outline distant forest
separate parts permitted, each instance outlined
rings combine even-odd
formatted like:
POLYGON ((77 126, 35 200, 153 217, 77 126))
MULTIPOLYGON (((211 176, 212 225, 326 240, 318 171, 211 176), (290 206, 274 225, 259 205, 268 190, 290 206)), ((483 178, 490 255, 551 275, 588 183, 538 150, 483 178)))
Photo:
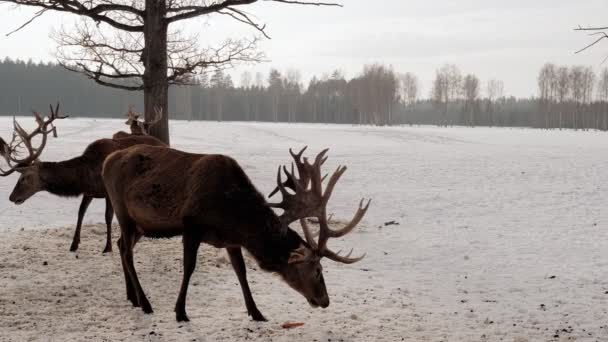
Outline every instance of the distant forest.
MULTIPOLYGON (((517 126, 522 127, 592 129, 608 130, 608 69, 603 70, 598 78, 589 67, 563 67, 547 64, 540 70, 538 78, 538 98, 520 99, 503 94, 503 83, 498 80, 490 80, 483 85, 474 74, 463 75, 455 65, 445 65, 437 70, 432 89, 428 96, 420 96, 418 78, 412 73, 400 73, 387 66, 375 64, 364 67, 359 75, 348 81, 339 71, 320 77, 313 77, 305 87, 297 70, 289 70, 283 73, 273 68, 268 75, 243 72, 237 88, 229 75, 218 69, 193 80, 191 86, 175 86, 170 89, 170 114, 172 119, 238 121, 307 122, 385 125, 410 124, 487 126, 517 126)), ((33 109, 44 111, 50 103, 61 102, 63 111, 74 117, 123 117, 131 104, 137 109, 143 108, 143 94, 110 88, 99 85, 80 74, 68 71, 54 63, 42 64, 6 59, 0 62, 0 115, 26 114, 33 109)))

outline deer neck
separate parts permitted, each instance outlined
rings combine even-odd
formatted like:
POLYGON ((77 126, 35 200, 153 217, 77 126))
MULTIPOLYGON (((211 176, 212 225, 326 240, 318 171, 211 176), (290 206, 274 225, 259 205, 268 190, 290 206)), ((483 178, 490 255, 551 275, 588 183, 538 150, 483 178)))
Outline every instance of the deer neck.
POLYGON ((61 162, 42 162, 40 166, 40 178, 43 189, 54 195, 69 197, 75 197, 83 194, 82 185, 86 180, 84 179, 82 170, 83 166, 82 162, 77 158, 61 162))
POLYGON ((259 234, 256 239, 251 239, 246 242, 245 247, 254 257, 257 261, 259 266, 264 270, 274 272, 278 271, 281 267, 287 263, 290 253, 301 245, 302 240, 296 232, 288 228, 286 232, 279 229, 273 229, 263 234, 259 234))

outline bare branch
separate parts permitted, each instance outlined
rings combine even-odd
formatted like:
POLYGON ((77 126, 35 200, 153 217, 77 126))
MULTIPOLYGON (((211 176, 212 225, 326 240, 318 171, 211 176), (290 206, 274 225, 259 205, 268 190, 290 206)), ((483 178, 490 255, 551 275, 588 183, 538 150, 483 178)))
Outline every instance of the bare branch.
POLYGON ((268 1, 272 1, 282 3, 290 4, 305 5, 322 6, 326 6, 343 7, 343 5, 338 3, 326 2, 316 2, 300 1, 280 0, 266 0, 268 1))
POLYGON ((576 31, 601 31, 608 30, 608 27, 583 27, 579 25, 578 28, 573 29, 576 31))
POLYGON ((257 23, 250 18, 250 14, 233 8, 228 8, 227 11, 222 11, 217 12, 221 14, 227 15, 238 21, 246 24, 252 27, 258 31, 268 39, 271 39, 269 35, 265 31, 266 25, 257 23))
POLYGON ((179 13, 172 16, 166 18, 166 22, 169 23, 175 22, 181 20, 188 19, 200 16, 218 12, 232 6, 248 5, 257 2, 257 0, 226 0, 220 3, 216 3, 206 6, 191 6, 175 7, 168 9, 168 12, 172 12, 179 13))
POLYGON ((113 88, 132 91, 139 91, 144 89, 143 85, 136 86, 132 86, 110 82, 103 78, 128 78, 126 77, 122 77, 119 75, 111 75, 105 74, 99 71, 95 71, 88 68, 81 64, 74 66, 69 65, 61 63, 59 64, 67 70, 84 74, 89 78, 101 85, 113 88))
POLYGON ((210 67, 217 69, 231 68, 236 63, 254 63, 263 60, 265 55, 257 50, 257 44, 260 38, 254 38, 250 40, 236 40, 228 39, 219 47, 200 50, 185 50, 184 52, 171 55, 169 69, 171 73, 168 78, 169 84, 191 84, 191 76, 195 74, 200 74, 206 69, 210 67))
POLYGON ((599 35, 601 36, 594 41, 583 48, 575 52, 575 54, 577 54, 586 50, 594 46, 600 42, 605 39, 608 39, 608 34, 605 32, 596 32, 589 35, 591 36, 595 36, 599 35))
MULTIPOLYGON (((248 5, 257 2, 257 0, 225 0, 225 1, 204 6, 205 5, 192 5, 173 7, 168 8, 168 12, 177 13, 170 17, 166 18, 166 23, 171 23, 177 21, 196 17, 213 13, 218 13, 224 10, 230 10, 234 11, 234 7, 239 6, 248 5)), ((289 4, 323 6, 333 6, 342 7, 341 4, 329 2, 305 1, 273 0, 264 0, 267 1, 289 4)), ((260 24, 253 25, 258 29, 262 26, 260 24)), ((248 22, 250 20, 245 20, 244 22, 248 22)))
POLYGON ((44 14, 47 10, 48 9, 42 9, 38 11, 37 11, 32 18, 31 18, 23 24, 14 30, 10 32, 5 35, 7 37, 14 33, 18 32, 19 31, 27 26, 31 23, 36 19, 44 14))
POLYGON ((97 22, 103 22, 115 28, 130 32, 143 32, 143 25, 133 25, 126 22, 122 22, 111 16, 117 12, 122 12, 141 17, 145 12, 133 6, 121 4, 109 3, 103 1, 99 4, 95 4, 94 0, 0 0, 0 3, 11 3, 25 6, 36 7, 47 10, 51 10, 71 13, 91 18, 97 22))

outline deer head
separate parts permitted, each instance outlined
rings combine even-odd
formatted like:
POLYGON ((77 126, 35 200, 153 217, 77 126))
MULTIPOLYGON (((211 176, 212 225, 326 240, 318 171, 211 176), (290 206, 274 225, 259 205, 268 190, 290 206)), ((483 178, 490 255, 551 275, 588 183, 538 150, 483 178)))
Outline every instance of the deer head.
POLYGON ((7 176, 16 171, 22 173, 9 198, 10 201, 16 204, 21 204, 35 193, 41 190, 42 185, 39 175, 39 169, 40 163, 38 159, 46 145, 47 135, 52 132, 56 137, 56 128, 52 125, 55 119, 62 119, 68 116, 59 116, 59 104, 54 108, 50 106, 51 113, 45 118, 36 112, 34 114, 38 127, 30 133, 24 130, 15 118, 13 121, 14 129, 12 141, 8 144, 0 138, 0 154, 4 160, 7 167, 4 168, 0 166, 0 176, 7 176), (40 135, 40 143, 38 147, 34 147, 32 139, 40 135), (26 154, 25 158, 19 156, 26 154))
POLYGON ((131 106, 127 113, 128 120, 124 123, 130 127, 131 134, 136 135, 148 135, 150 127, 151 127, 160 121, 163 117, 163 112, 159 108, 155 108, 155 115, 152 121, 139 121, 141 114, 136 112, 131 106))
POLYGON ((364 199, 360 202, 359 207, 352 220, 342 228, 335 230, 329 229, 329 219, 326 214, 326 208, 336 183, 346 170, 343 166, 337 167, 324 188, 322 183, 327 177, 321 177, 321 167, 327 159, 326 155, 327 149, 318 154, 313 163, 302 157, 306 147, 296 154, 290 148, 290 154, 294 160, 290 172, 285 166, 279 167, 277 175, 277 188, 270 196, 279 191, 282 195, 282 202, 269 204, 272 208, 279 208, 284 211, 279 219, 283 227, 287 232, 289 224, 299 220, 306 241, 292 252, 286 265, 279 272, 287 283, 306 298, 311 306, 316 307, 320 306, 324 308, 330 304, 322 272, 322 267, 320 262, 323 257, 342 263, 350 264, 361 260, 365 255, 358 257, 351 258, 352 251, 344 256, 330 250, 327 245, 329 238, 343 237, 354 229, 364 216, 370 204, 371 200, 364 205, 364 199), (311 217, 317 219, 319 224, 319 237, 316 241, 313 233, 306 220, 311 217), (294 163, 297 168, 299 177, 295 176, 294 163), (287 178, 286 182, 282 182, 282 172, 287 178))

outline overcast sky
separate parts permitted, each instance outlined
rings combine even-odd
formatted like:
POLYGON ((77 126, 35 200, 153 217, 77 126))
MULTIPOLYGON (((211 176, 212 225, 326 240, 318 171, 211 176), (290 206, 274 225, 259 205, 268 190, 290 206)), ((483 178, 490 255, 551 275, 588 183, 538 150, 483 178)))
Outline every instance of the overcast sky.
MULTIPOLYGON (((268 25, 267 31, 272 38, 261 45, 271 62, 246 68, 267 72, 272 65, 282 71, 292 68, 301 70, 304 80, 340 68, 349 78, 357 75, 365 64, 377 62, 392 65, 397 72, 409 71, 417 74, 422 83, 423 96, 427 96, 436 69, 447 62, 458 65, 463 73, 476 73, 484 85, 489 78, 504 80, 506 94, 529 96, 536 94, 536 77, 541 66, 548 61, 560 64, 582 64, 594 67, 597 72, 608 64, 600 64, 608 54, 608 41, 603 45, 582 54, 574 55, 575 51, 592 40, 584 34, 572 31, 578 25, 608 25, 608 2, 604 0, 425 0, 343 0, 344 8, 307 7, 274 3, 261 3, 249 6, 248 10, 268 25)), ((25 29, 8 37, 3 36, 17 27, 31 16, 32 9, 14 9, 8 5, 0 5, 0 57, 42 60, 53 60, 54 41, 48 38, 50 30, 63 24, 70 25, 73 19, 70 15, 47 14, 25 29)), ((225 19, 210 18, 190 22, 182 29, 199 33, 202 45, 211 44, 225 38, 256 34, 253 30, 225 19)), ((234 73, 237 82, 241 68, 234 73)))

